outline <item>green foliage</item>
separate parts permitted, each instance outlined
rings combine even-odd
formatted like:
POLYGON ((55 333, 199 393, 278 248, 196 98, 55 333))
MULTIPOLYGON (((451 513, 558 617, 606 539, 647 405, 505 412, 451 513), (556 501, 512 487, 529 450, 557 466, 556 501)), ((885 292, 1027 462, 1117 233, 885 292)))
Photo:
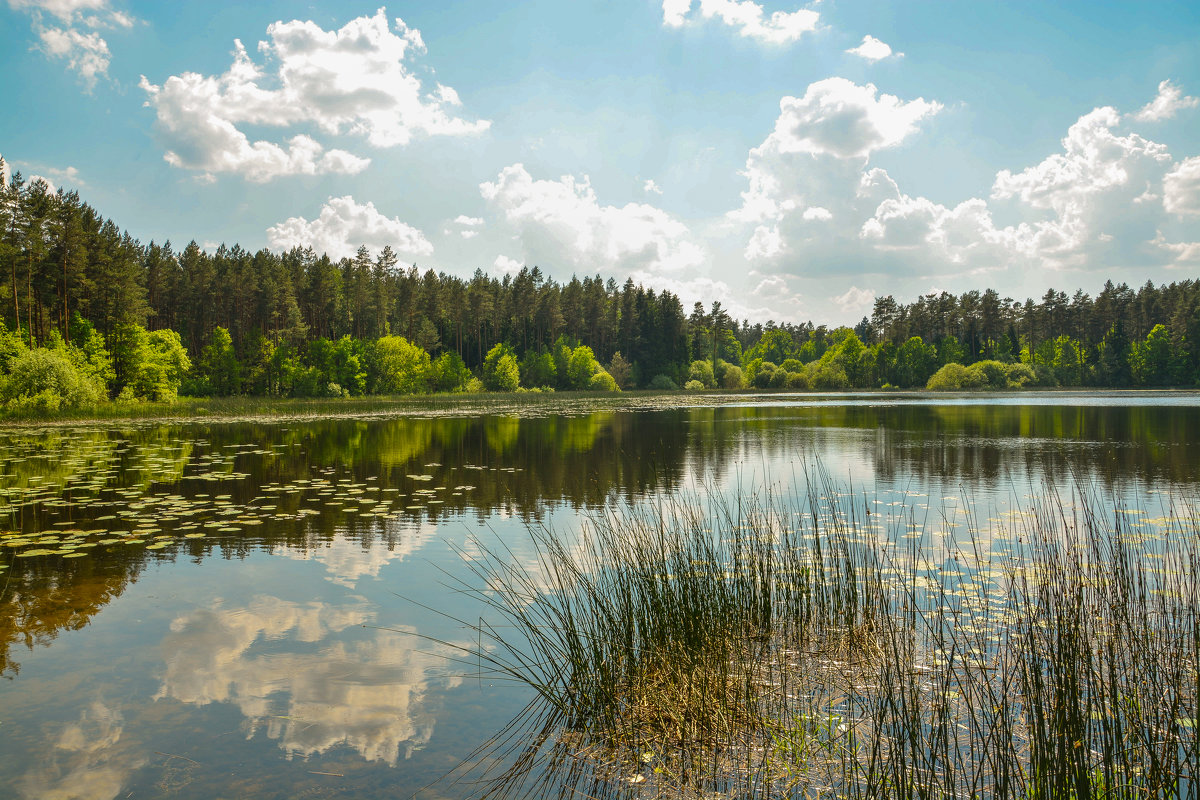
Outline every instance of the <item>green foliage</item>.
POLYGON ((591 348, 585 345, 581 345, 573 350, 567 366, 567 388, 574 389, 585 389, 589 387, 592 376, 598 372, 600 367, 591 348))
POLYGON ((771 384, 774 374, 777 369, 776 365, 768 361, 764 361, 759 364, 753 375, 752 381, 755 388, 768 388, 771 384))
POLYGON ((102 391, 95 381, 76 367, 61 349, 34 348, 25 350, 10 361, 10 373, 0 381, 0 397, 11 410, 38 412, 47 412, 78 407, 99 402, 103 397, 102 391))
POLYGON ((593 391, 616 392, 620 390, 613 376, 603 369, 599 369, 591 378, 589 382, 589 389, 593 391))
POLYGON ((193 366, 177 332, 167 329, 147 332, 139 323, 125 322, 114 328, 112 354, 119 396, 123 400, 173 400, 177 395, 185 377, 193 366))
POLYGON ((942 338, 937 346, 938 360, 939 364, 944 365, 951 363, 957 363, 961 364, 965 361, 966 351, 957 338, 953 335, 949 335, 942 338))
POLYGON ((1159 324, 1152 329, 1143 342, 1135 342, 1130 349, 1129 357, 1129 367, 1134 384, 1140 386, 1163 386, 1171 382, 1173 362, 1172 351, 1169 333, 1165 325, 1159 324))
POLYGON ((809 371, 805 376, 811 389, 819 391, 836 391, 848 389, 851 385, 849 378, 840 366, 832 362, 820 361, 808 367, 809 371))
POLYGON ((199 394, 221 396, 231 396, 239 393, 241 389, 241 365, 237 358, 229 331, 219 325, 213 329, 201 351, 198 362, 193 366, 198 376, 194 393, 199 394))
POLYGON ((430 372, 434 390, 440 392, 467 392, 472 381, 478 382, 457 353, 448 350, 434 361, 430 372))
POLYGON ((777 364, 792 359, 797 350, 796 344, 790 332, 780 328, 768 328, 759 340, 745 355, 746 359, 760 358, 777 364))
POLYGON ((529 350, 520 363, 520 381, 522 385, 529 387, 555 386, 557 381, 557 367, 554 357, 550 352, 529 350))
POLYGON ((614 354, 609 366, 608 371, 620 389, 626 389, 631 387, 634 381, 633 372, 633 367, 622 355, 620 351, 614 352, 614 354))
POLYGON ((678 390, 678 385, 668 376, 664 374, 658 374, 652 378, 647 387, 652 390, 661 391, 671 391, 678 390))
POLYGON ((735 365, 727 364, 720 378, 720 387, 727 389, 741 389, 745 387, 745 378, 742 368, 735 365))
POLYGON ((373 343, 374 391, 379 394, 416 394, 430 392, 434 377, 430 356, 423 348, 399 336, 384 336, 373 343))
POLYGON ((716 380, 711 362, 704 360, 696 360, 691 363, 688 372, 688 382, 696 381, 702 384, 706 388, 714 388, 716 385, 716 380))
POLYGON ((933 346, 925 344, 920 336, 914 336, 905 341, 898 349, 896 356, 896 372, 899 384, 903 387, 925 386, 936 369, 937 353, 933 346))
POLYGON ((689 391, 697 391, 704 390, 706 387, 701 381, 692 379, 686 382, 683 388, 689 391))
POLYGON ((500 391, 511 392, 516 390, 520 384, 520 376, 519 365, 511 347, 503 343, 494 346, 488 353, 484 361, 482 381, 485 388, 489 391, 500 391))
POLYGON ((952 362, 942 366, 930 378, 926 385, 926 389, 933 391, 958 391, 970 389, 982 389, 985 384, 985 379, 981 372, 969 368, 959 363, 952 362))

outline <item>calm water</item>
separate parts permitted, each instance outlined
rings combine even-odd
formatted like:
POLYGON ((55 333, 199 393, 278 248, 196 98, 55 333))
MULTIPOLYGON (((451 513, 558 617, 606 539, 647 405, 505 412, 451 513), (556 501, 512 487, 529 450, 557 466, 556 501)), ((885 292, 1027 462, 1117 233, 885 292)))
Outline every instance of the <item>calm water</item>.
MULTIPOLYGON (((530 523, 569 528, 605 505, 685 492, 751 491, 776 482, 789 487, 819 466, 837 482, 887 504, 901 501, 930 519, 961 503, 990 518, 1053 486, 1086 485, 1120 497, 1134 510, 1171 494, 1194 494, 1200 477, 1200 396, 1176 393, 1158 396, 1038 395, 1032 398, 926 400, 896 396, 776 397, 711 407, 590 413, 299 422, 0 430, 0 787, 2 796, 73 798, 407 797, 434 782, 509 720, 530 698, 517 688, 491 684, 457 659, 454 647, 467 633, 444 615, 475 619, 480 610, 452 586, 478 541, 503 540, 517 559, 533 560, 524 532, 530 523)), ((470 788, 440 782, 420 796, 461 796, 470 788)))

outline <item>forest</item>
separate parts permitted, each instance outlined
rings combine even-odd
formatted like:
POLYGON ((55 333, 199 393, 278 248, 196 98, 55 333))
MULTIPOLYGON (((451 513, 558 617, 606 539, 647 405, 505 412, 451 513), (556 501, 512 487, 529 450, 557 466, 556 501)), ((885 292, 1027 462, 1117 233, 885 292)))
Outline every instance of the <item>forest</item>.
POLYGON ((676 295, 597 274, 558 283, 536 266, 497 278, 477 268, 470 279, 401 263, 390 247, 335 260, 310 248, 250 252, 235 244, 208 252, 193 241, 177 251, 170 242, 142 244, 78 196, 15 173, 0 197, 0 401, 9 409, 51 409, 100 402, 172 399, 176 394, 315 396, 471 391, 771 388, 826 390, 861 388, 995 389, 1043 386, 1147 387, 1196 386, 1200 374, 1200 282, 1192 279, 1134 289, 1108 281, 1098 293, 1047 291, 1040 299, 1004 297, 994 290, 924 295, 906 304, 890 296, 876 298, 872 313, 851 328, 794 322, 734 320, 718 300, 686 311, 676 295))

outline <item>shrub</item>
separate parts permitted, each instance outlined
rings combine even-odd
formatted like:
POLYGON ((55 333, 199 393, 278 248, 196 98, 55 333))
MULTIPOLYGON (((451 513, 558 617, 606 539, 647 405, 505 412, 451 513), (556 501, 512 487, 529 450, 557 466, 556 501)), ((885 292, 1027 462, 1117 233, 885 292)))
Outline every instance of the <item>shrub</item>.
POLYGON ((98 402, 102 396, 100 387, 74 366, 64 354, 58 351, 39 348, 20 353, 11 362, 12 371, 2 385, 2 396, 10 408, 23 410, 52 411, 62 408, 73 408, 98 402))
POLYGON ((787 376, 787 380, 786 384, 787 388, 799 390, 808 390, 810 387, 807 377, 801 372, 790 372, 787 376))
POLYGON ((700 383, 707 388, 712 388, 716 386, 716 380, 712 365, 708 360, 696 360, 690 364, 688 374, 689 382, 695 381, 700 383))
POLYGON ((958 363, 952 362, 944 365, 932 375, 926 385, 926 389, 932 391, 958 391, 963 389, 972 379, 969 373, 968 368, 958 363))
POLYGON ((589 388, 593 391, 618 392, 620 390, 613 376, 606 371, 601 369, 592 376, 589 383, 589 388))
POLYGON ((684 389, 691 391, 699 391, 706 388, 704 384, 697 380, 689 380, 684 384, 684 389))
POLYGON ((753 377, 753 385, 757 388, 766 388, 771 385, 771 381, 776 370, 776 365, 770 362, 764 361, 758 368, 753 377))
POLYGON ((803 368, 803 363, 797 359, 793 358, 785 359, 780 366, 789 373, 799 373, 803 368))
POLYGON ((744 388, 746 383, 744 374, 742 368, 731 364, 726 366, 720 382, 721 387, 727 389, 739 389, 744 388))
POLYGON ((1036 385, 1037 376, 1034 371, 1029 365, 1019 362, 1006 365, 1006 371, 1007 385, 1012 388, 1019 388, 1029 385, 1036 385))
POLYGON ((807 376, 810 387, 815 390, 824 391, 841 390, 850 388, 850 381, 845 371, 839 366, 829 363, 822 364, 816 361, 816 366, 807 376))

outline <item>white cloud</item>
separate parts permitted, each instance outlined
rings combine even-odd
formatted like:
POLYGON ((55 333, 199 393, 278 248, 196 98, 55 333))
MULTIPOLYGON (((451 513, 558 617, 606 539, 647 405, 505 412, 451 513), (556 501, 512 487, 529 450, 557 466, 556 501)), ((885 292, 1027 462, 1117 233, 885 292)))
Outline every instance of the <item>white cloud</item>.
POLYGON ((652 179, 647 179, 643 185, 643 192, 646 194, 655 194, 662 195, 664 190, 652 179))
POLYGON ((873 63, 891 56, 902 57, 904 53, 894 52, 891 47, 882 41, 870 35, 865 35, 859 46, 845 51, 850 54, 856 55, 873 63))
POLYGON ((109 0, 8 0, 8 5, 15 10, 34 12, 44 11, 56 17, 66 23, 70 23, 86 13, 97 13, 109 11, 109 0))
POLYGON ((469 239, 477 237, 481 231, 477 229, 484 224, 484 220, 481 218, 470 217, 466 215, 460 215, 452 221, 451 225, 458 226, 456 230, 448 227, 443 230, 444 235, 452 235, 456 233, 463 239, 469 239))
POLYGON ((70 69, 78 73, 87 91, 91 93, 100 78, 106 78, 112 58, 107 41, 97 33, 81 31, 78 26, 93 28, 132 27, 134 19, 126 13, 111 8, 108 0, 7 0, 12 9, 31 13, 33 20, 33 28, 40 41, 40 49, 50 57, 65 60, 70 69), (44 21, 46 14, 58 20, 59 25, 47 25, 44 21))
MULTIPOLYGON (((876 100, 875 87, 859 87, 838 78, 811 86, 803 99, 784 98, 774 131, 748 155, 742 204, 727 217, 746 226, 745 256, 761 270, 815 279, 874 275, 955 278, 1005 270, 1015 282, 1056 269, 1102 270, 1138 265, 1142 270, 1194 264, 1200 249, 1192 222, 1200 212, 1200 156, 1175 161, 1165 146, 1120 128, 1125 118, 1113 108, 1099 108, 1081 116, 1062 138, 1062 150, 1024 169, 997 173, 989 198, 969 198, 952 205, 905 192, 883 169, 866 165, 875 149, 900 143, 917 129, 919 121, 941 106, 923 101, 915 107, 894 98, 876 100), (836 119, 845 135, 838 139, 836 119)), ((866 297, 860 293, 832 298, 840 303, 866 297)))
POLYGON ((106 41, 97 33, 83 33, 71 28, 50 28, 36 27, 37 32, 42 44, 43 51, 52 57, 65 59, 72 70, 76 71, 89 91, 93 89, 100 77, 106 77, 111 57, 106 41))
POLYGON ((1192 267, 1200 264, 1200 241, 1194 242, 1168 242, 1160 230, 1152 244, 1163 252, 1169 254, 1169 267, 1192 267))
POLYGON ((331 197, 322 208, 319 216, 311 221, 301 217, 292 217, 266 230, 269 246, 277 250, 311 246, 318 253, 327 252, 331 258, 351 257, 363 245, 377 251, 388 245, 398 254, 404 256, 427 256, 433 253, 433 247, 422 231, 395 218, 386 217, 369 201, 364 204, 357 203, 351 195, 331 197))
POLYGON ((462 103, 454 89, 440 84, 427 93, 409 65, 413 54, 425 51, 421 34, 397 18, 392 28, 382 7, 375 15, 356 18, 337 31, 326 31, 311 21, 274 22, 267 28, 267 39, 258 45, 271 72, 253 61, 240 41, 235 41, 234 61, 223 75, 207 76, 189 72, 170 77, 159 87, 143 77, 140 86, 148 93, 147 106, 155 109, 159 134, 167 148, 166 159, 175 166, 207 172, 240 172, 255 180, 267 180, 281 175, 326 172, 357 173, 370 162, 342 150, 326 150, 309 135, 291 136, 289 148, 265 141, 251 143, 239 126, 254 125, 286 128, 301 125, 314 126, 326 135, 349 134, 363 137, 375 148, 407 145, 414 136, 460 136, 480 133, 489 127, 489 121, 467 121, 455 113, 462 103))
POLYGON ((1163 206, 1169 212, 1181 215, 1200 215, 1200 157, 1192 157, 1182 161, 1166 174, 1163 181, 1163 206))
POLYGON ((841 310, 844 316, 856 316, 867 312, 873 309, 875 294, 872 290, 852 286, 844 294, 830 298, 841 310))
POLYGON ((686 16, 689 11, 692 4, 692 0, 663 0, 663 10, 664 24, 670 27, 679 27, 684 24, 686 16))
MULTIPOLYGON (((716 18, 725 24, 738 29, 741 36, 772 44, 788 44, 817 29, 820 17, 819 12, 809 9, 802 9, 792 12, 777 11, 767 15, 761 5, 751 0, 699 0, 700 14, 706 19, 716 18)), ((669 27, 680 27, 685 23, 693 5, 692 0, 663 0, 663 24, 669 27)))
POLYGON ((896 146, 916 131, 920 121, 939 112, 943 107, 941 103, 920 98, 906 102, 893 95, 880 94, 874 84, 858 85, 844 78, 834 77, 810 84, 803 98, 787 96, 780 101, 781 112, 774 131, 762 147, 772 147, 781 153, 829 154, 842 158, 864 158, 876 150, 896 146))
POLYGON ((84 187, 87 185, 81 177, 78 169, 73 166, 69 166, 64 169, 51 168, 47 168, 46 172, 55 178, 61 183, 65 183, 75 187, 84 187))
POLYGON ((1166 147, 1133 133, 1122 136, 1113 130, 1120 122, 1120 115, 1111 107, 1094 109, 1071 126, 1062 142, 1064 150, 1016 174, 1004 169, 998 173, 993 186, 992 199, 1021 201, 1027 211, 1050 213, 1028 214, 1031 220, 1016 231, 1016 243, 1023 253, 1051 267, 1100 265, 1100 255, 1122 249, 1131 260, 1158 228, 1161 211, 1155 204, 1135 202, 1146 193, 1159 193, 1172 160, 1166 147), (1099 234, 1122 232, 1110 242, 1101 241, 1099 234))
POLYGON ((516 275, 525 265, 519 261, 503 255, 498 255, 492 264, 495 270, 504 275, 516 275))
POLYGON ((704 251, 693 242, 688 227, 662 210, 648 204, 630 203, 622 207, 600 205, 587 177, 580 181, 569 175, 556 180, 535 180, 521 163, 503 168, 495 181, 482 183, 480 189, 483 197, 504 213, 505 219, 516 227, 528 262, 541 264, 544 269, 565 268, 628 274, 641 271, 659 273, 697 266, 704 258, 704 251))
POLYGON ((1200 98, 1184 96, 1182 90, 1176 86, 1168 79, 1159 83, 1157 97, 1137 112, 1129 115, 1133 120, 1143 122, 1155 122, 1172 118, 1181 110, 1197 107, 1200 103, 1200 98))

